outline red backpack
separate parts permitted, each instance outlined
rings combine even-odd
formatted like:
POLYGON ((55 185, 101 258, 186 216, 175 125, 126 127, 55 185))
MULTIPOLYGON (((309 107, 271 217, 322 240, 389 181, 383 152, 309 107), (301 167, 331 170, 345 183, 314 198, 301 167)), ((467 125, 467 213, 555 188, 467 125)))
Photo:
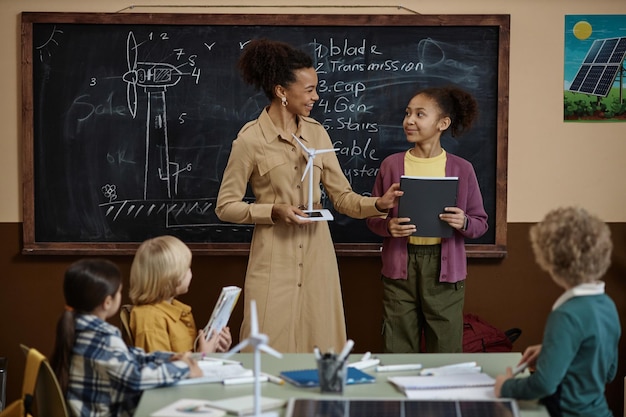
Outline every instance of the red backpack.
POLYGON ((464 313, 464 320, 463 343, 463 352, 467 353, 472 352, 510 352, 513 347, 513 343, 521 334, 520 328, 513 328, 503 331, 495 327, 478 316, 470 313, 464 313))

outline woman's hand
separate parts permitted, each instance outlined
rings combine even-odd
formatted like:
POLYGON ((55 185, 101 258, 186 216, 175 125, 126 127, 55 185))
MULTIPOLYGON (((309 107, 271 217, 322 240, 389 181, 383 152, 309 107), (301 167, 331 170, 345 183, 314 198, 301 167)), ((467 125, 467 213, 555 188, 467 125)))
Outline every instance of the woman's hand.
POLYGON ((393 183, 389 188, 382 197, 378 198, 375 203, 377 210, 382 211, 386 211, 398 205, 399 198, 403 195, 404 192, 400 190, 400 183, 393 183))
POLYGON ((411 218, 391 218, 387 225, 388 230, 392 237, 407 237, 414 233, 418 228, 414 225, 409 223, 411 218))
POLYGON ((287 224, 307 224, 312 222, 311 220, 307 220, 306 217, 307 217, 306 213, 297 207, 286 204, 274 204, 272 208, 272 219, 276 222, 284 222, 287 224), (299 216, 303 218, 297 217, 299 216))

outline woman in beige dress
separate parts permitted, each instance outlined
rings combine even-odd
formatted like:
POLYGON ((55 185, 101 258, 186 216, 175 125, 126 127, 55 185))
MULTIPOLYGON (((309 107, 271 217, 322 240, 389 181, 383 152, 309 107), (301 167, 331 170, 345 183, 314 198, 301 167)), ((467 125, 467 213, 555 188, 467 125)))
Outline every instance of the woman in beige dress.
MULTIPOLYGON (((333 349, 338 352, 346 342, 345 319, 336 257, 327 221, 309 221, 302 209, 308 206, 308 182, 301 179, 309 157, 293 137, 294 134, 306 147, 320 150, 334 148, 324 127, 308 116, 319 97, 316 90, 318 78, 309 55, 282 42, 261 39, 252 41, 245 47, 238 64, 244 81, 263 91, 271 102, 256 119, 247 123, 234 140, 219 192, 216 210, 218 217, 224 222, 255 225, 244 286, 244 319, 240 333, 241 340, 250 334, 249 301, 256 300, 260 332, 268 335, 271 346, 282 352, 311 352, 316 345, 322 350, 333 349), (254 204, 243 201, 248 183, 255 197, 254 204)), ((352 191, 334 152, 325 152, 315 156, 313 168, 314 181, 313 200, 315 209, 320 207, 321 183, 337 211, 354 218, 384 216, 387 210, 396 205, 401 193, 396 183, 381 197, 364 197, 352 191)))

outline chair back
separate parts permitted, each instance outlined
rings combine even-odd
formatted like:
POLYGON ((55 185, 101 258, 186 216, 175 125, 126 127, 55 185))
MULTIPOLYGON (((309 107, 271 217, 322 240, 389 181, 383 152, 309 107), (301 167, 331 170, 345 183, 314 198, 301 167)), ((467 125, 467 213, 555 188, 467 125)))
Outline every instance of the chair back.
POLYGON ((128 346, 134 346, 134 338, 130 326, 130 316, 132 308, 132 304, 126 304, 121 306, 120 311, 120 321, 121 319, 123 337, 128 346))
POLYGON ((57 379, 46 357, 35 349, 24 345, 20 345, 27 358, 27 362, 26 366, 28 369, 28 363, 34 361, 40 362, 36 380, 33 398, 32 417, 70 417, 63 392, 57 379))

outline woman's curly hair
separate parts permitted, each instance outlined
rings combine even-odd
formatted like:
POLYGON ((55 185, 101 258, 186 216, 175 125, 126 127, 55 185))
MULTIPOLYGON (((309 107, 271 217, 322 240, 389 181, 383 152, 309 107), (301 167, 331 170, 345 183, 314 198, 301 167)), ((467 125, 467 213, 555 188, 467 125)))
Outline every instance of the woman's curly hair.
POLYGON ((279 85, 287 87, 296 80, 295 70, 313 67, 313 60, 307 53, 284 42, 270 40, 263 38, 250 41, 245 47, 238 61, 238 67, 245 82, 263 91, 270 101, 274 99, 274 86, 279 85))
POLYGON ((532 246, 536 260, 540 267, 571 286, 598 280, 605 274, 611 263, 611 254, 613 246, 609 227, 599 218, 578 207, 565 207, 550 211, 541 222, 531 227, 530 236, 532 246))

